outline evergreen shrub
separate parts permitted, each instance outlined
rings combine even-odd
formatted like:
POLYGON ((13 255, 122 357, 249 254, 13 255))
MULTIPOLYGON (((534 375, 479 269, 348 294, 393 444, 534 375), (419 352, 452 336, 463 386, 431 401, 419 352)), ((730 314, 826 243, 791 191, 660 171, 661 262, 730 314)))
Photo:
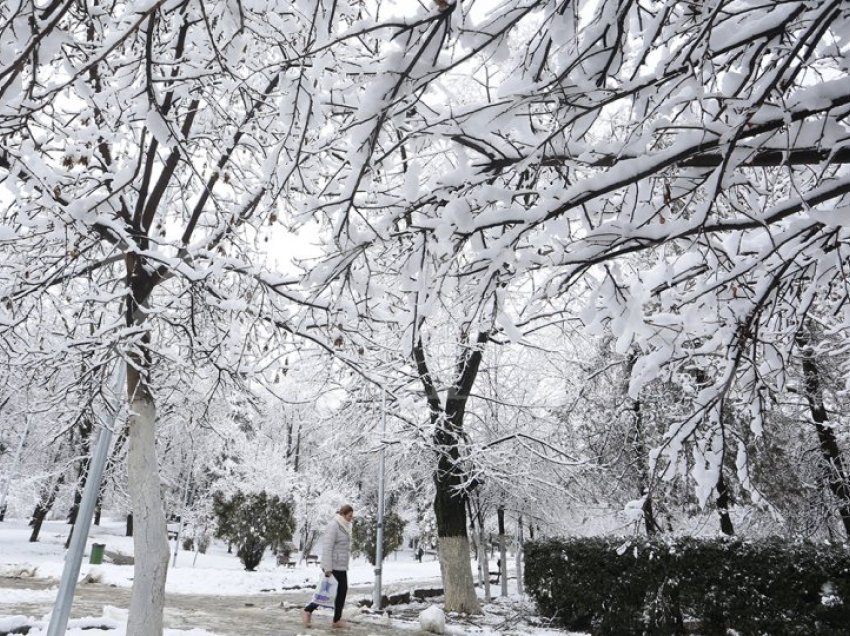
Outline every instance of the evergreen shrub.
MULTIPOLYGON (((376 512, 369 510, 361 515, 353 526, 352 533, 352 555, 364 555, 371 564, 375 565, 377 538, 377 517, 376 512)), ((383 530, 382 553, 385 559, 392 552, 400 547, 403 543, 405 522, 392 510, 385 511, 383 522, 383 530)))
POLYGON ((765 634, 834 635, 850 633, 850 546, 771 538, 754 540, 726 539, 664 538, 658 540, 610 538, 554 539, 530 542, 525 545, 525 586, 542 613, 570 629, 600 635, 697 633, 703 636, 737 633, 743 636, 765 634))
POLYGON ((277 496, 270 496, 265 491, 258 493, 246 493, 238 492, 229 497, 220 492, 213 493, 213 510, 217 524, 216 536, 226 540, 237 547, 237 554, 247 571, 254 571, 259 564, 267 547, 279 545, 291 539, 294 526, 291 502, 282 499, 277 496))

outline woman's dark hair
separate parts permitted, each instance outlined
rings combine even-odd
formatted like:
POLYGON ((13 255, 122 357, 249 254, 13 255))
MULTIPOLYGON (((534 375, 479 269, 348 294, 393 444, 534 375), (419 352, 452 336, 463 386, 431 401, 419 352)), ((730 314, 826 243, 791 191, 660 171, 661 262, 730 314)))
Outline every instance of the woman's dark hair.
POLYGON ((338 514, 342 516, 344 516, 348 514, 353 512, 353 508, 350 504, 345 504, 340 507, 340 508, 337 513, 338 514))

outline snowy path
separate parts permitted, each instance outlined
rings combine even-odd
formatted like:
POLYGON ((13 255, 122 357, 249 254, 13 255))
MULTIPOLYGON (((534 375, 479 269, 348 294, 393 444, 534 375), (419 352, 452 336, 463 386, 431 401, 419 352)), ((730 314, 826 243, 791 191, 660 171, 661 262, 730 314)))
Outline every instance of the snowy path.
MULTIPOLYGON (((358 614, 350 605, 346 612, 354 615, 347 629, 339 630, 330 628, 331 617, 329 611, 320 611, 315 614, 312 629, 306 630, 300 623, 300 610, 308 595, 305 591, 258 595, 214 596, 166 594, 165 627, 186 630, 196 628, 206 629, 222 636, 269 635, 279 636, 301 634, 341 634, 362 636, 398 634, 400 630, 409 634, 422 634, 415 623, 394 620, 391 626, 382 624, 379 617, 358 614)), ((0 604, 0 612, 6 615, 45 616, 52 608, 58 583, 53 579, 0 577, 0 598, 16 596, 24 590, 30 591, 30 600, 0 604)), ((79 584, 72 609, 72 617, 101 616, 105 605, 125 609, 129 606, 130 590, 101 584, 79 584)))

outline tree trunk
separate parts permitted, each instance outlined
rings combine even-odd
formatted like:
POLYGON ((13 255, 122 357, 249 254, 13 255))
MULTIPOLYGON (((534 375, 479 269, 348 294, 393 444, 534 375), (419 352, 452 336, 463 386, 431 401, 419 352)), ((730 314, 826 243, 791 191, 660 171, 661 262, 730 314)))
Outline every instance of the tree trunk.
POLYGON ((81 469, 78 478, 78 484, 74 492, 74 497, 72 505, 69 511, 68 522, 71 526, 66 539, 64 546, 66 550, 69 548, 82 498, 82 493, 85 485, 89 470, 90 458, 88 458, 81 469))
POLYGON ((98 496, 96 503, 93 520, 93 525, 100 526, 101 520, 103 499, 102 491, 98 496))
POLYGON ((43 490, 41 499, 37 504, 33 512, 32 518, 29 525, 33 528, 28 542, 37 542, 43 522, 49 512, 52 508, 59 490, 64 481, 64 474, 61 474, 57 480, 43 490))
POLYGON ((486 602, 489 602, 491 595, 489 573, 489 561, 486 540, 486 534, 483 522, 483 516, 479 510, 478 516, 479 524, 478 528, 479 534, 479 559, 482 571, 484 596, 486 602))
MULTIPOLYGON (((164 591, 169 555, 165 517, 162 504, 158 466, 155 450, 155 428, 156 414, 153 399, 144 386, 131 380, 131 387, 135 386, 129 421, 128 476, 129 488, 133 505, 133 514, 139 525, 134 534, 134 580, 127 626, 127 636, 161 636, 163 628, 164 591)), ((138 376, 138 372, 128 368, 128 376, 138 376)))
POLYGON ((467 536, 439 536, 438 541, 441 576, 444 583, 445 595, 445 611, 450 612, 456 612, 470 614, 480 613, 480 606, 475 590, 470 561, 470 544, 467 536))
MULTIPOLYGON (((72 504, 68 514, 68 523, 73 526, 75 524, 78 510, 82 500, 82 495, 91 463, 91 438, 94 427, 93 415, 86 413, 80 420, 78 430, 80 437, 79 445, 81 458, 79 461, 77 469, 77 481, 72 504)), ((66 550, 69 546, 72 529, 65 546, 66 550)), ((90 333, 93 333, 94 327, 90 325, 90 333)))
POLYGON ((129 537, 133 536, 133 517, 132 513, 126 515, 125 536, 129 537))
POLYGON ((716 503, 717 509, 720 519, 720 524, 721 530, 726 536, 734 536, 734 529, 732 521, 728 511, 729 503, 729 494, 723 474, 722 462, 721 465, 716 486, 717 494, 716 503))
MULTIPOLYGON (((72 526, 75 524, 78 512, 82 499, 82 489, 85 485, 85 480, 86 476, 85 473, 81 473, 78 478, 79 479, 77 488, 75 488, 72 504, 69 510, 67 518, 67 523, 72 526)), ((66 550, 69 545, 66 544, 66 550)))
POLYGON ((504 514, 504 509, 500 506, 497 511, 498 529, 498 536, 500 556, 499 562, 500 576, 501 596, 507 597, 508 593, 507 586, 507 559, 504 514))
POLYGON ((805 385, 805 393, 817 434, 822 458, 825 465, 826 477, 829 488, 838 503, 838 512, 847 537, 850 537, 850 485, 842 454, 838 445, 834 430, 830 424, 823 398, 823 392, 820 379, 820 371, 814 358, 814 352, 810 345, 808 336, 798 335, 797 342, 802 351, 802 363, 805 385))
POLYGON ((32 529, 29 542, 37 542, 41 527, 42 527, 43 521, 49 509, 50 508, 45 507, 44 508, 40 502, 37 506, 30 523, 32 529))
POLYGON ((637 486, 643 499, 642 510, 645 529, 647 536, 654 536, 658 531, 659 527, 655 519, 647 463, 647 457, 642 407, 640 399, 631 399, 628 394, 629 383, 637 356, 636 352, 631 352, 627 358, 623 380, 623 394, 627 404, 627 409, 632 415, 632 425, 629 443, 637 470, 637 486))
POLYGON ((424 388, 434 430, 434 443, 437 454, 437 466, 434 473, 435 493, 434 505, 438 539, 438 549, 445 596, 445 611, 476 614, 481 612, 474 584, 471 560, 470 544, 467 532, 466 505, 468 494, 475 486, 463 471, 460 460, 460 446, 462 438, 465 407, 479 368, 483 345, 488 341, 488 334, 480 332, 473 345, 466 345, 458 361, 456 382, 448 390, 444 408, 428 368, 421 339, 416 342, 413 352, 419 376, 424 388))
POLYGON ((521 595, 524 593, 523 586, 523 526, 522 517, 521 514, 518 518, 517 527, 517 535, 516 540, 517 542, 515 562, 515 566, 517 585, 517 593, 521 595))
POLYGON ((481 534, 476 530, 477 524, 477 518, 471 508, 470 498, 467 498, 467 517, 470 521, 469 532, 472 553, 476 555, 476 560, 478 568, 478 584, 483 587, 484 583, 483 567, 483 562, 481 558, 481 548, 479 540, 481 534))
POLYGON ((464 497, 453 491, 452 484, 457 478, 451 475, 447 466, 450 462, 441 456, 438 470, 435 474, 436 493, 434 506, 437 519, 438 547, 441 573, 445 591, 445 610, 449 612, 472 613, 480 613, 480 608, 476 593, 472 574, 470 545, 467 533, 464 497))

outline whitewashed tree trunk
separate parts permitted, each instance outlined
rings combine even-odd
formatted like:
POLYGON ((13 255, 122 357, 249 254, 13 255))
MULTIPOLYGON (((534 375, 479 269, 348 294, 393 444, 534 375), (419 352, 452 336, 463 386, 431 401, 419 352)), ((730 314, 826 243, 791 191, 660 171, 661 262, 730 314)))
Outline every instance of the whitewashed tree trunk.
POLYGON ((480 606, 475 590, 470 559, 470 544, 467 537, 454 536, 456 537, 439 537, 439 554, 441 573, 444 586, 445 598, 445 611, 472 614, 477 614, 481 612, 480 606))
POLYGON ((459 465, 465 406, 478 372, 484 346, 489 338, 487 332, 478 332, 474 345, 464 347, 460 356, 458 380, 447 395, 445 408, 441 407, 439 394, 430 375, 421 339, 417 341, 413 354, 428 400, 434 430, 434 443, 439 452, 434 477, 435 489, 434 508, 438 535, 440 564, 445 596, 445 611, 480 615, 481 611, 474 584, 471 562, 470 544, 467 532, 466 499, 468 492, 467 476, 459 465))
POLYGON ((482 576, 482 582, 485 602, 489 602, 491 593, 490 586, 489 561, 486 542, 486 535, 482 522, 479 525, 479 534, 478 549, 480 569, 482 576))
POLYGON ((134 528, 134 578, 127 627, 127 636, 161 636, 163 632, 164 593, 169 555, 165 518, 162 503, 158 464, 155 449, 155 435, 156 413, 153 397, 140 386, 131 405, 131 415, 129 419, 128 479, 133 508, 134 528))
POLYGON ((523 545, 524 541, 523 536, 523 531, 522 516, 519 516, 517 524, 516 554, 515 559, 515 568, 517 584, 517 593, 521 595, 524 594, 524 583, 523 579, 524 575, 523 568, 523 560, 524 552, 523 545))

